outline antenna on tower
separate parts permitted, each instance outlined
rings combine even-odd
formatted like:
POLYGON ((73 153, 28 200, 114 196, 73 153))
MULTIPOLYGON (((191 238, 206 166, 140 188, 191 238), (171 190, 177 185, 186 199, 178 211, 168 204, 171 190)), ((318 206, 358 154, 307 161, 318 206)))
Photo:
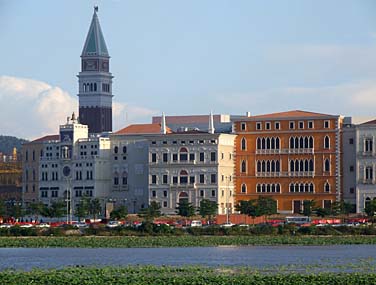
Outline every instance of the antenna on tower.
POLYGON ((97 5, 95 5, 94 8, 94 12, 98 12, 98 8, 99 9, 97 5))

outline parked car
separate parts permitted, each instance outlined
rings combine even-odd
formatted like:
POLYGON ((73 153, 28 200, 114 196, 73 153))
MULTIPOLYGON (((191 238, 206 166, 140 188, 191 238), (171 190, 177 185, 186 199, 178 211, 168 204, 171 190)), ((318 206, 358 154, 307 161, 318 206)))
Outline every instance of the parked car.
POLYGON ((33 224, 23 224, 19 226, 22 228, 29 228, 33 227, 33 224))
POLYGON ((47 223, 41 223, 36 225, 35 226, 35 227, 40 228, 50 228, 50 225, 47 223))
POLYGON ((13 226, 12 224, 6 223, 2 223, 1 225, 0 223, 0 228, 9 228, 13 226))
POLYGON ((220 225, 220 227, 226 228, 234 226, 236 224, 234 224, 230 222, 229 223, 225 223, 220 225))
POLYGON ((75 227, 80 228, 88 228, 88 224, 84 222, 79 222, 72 225, 75 227))
POLYGON ((190 226, 193 227, 202 227, 202 222, 199 220, 192 220, 190 226))
POLYGON ((114 228, 118 227, 122 225, 122 223, 118 221, 109 221, 106 225, 107 228, 114 228))

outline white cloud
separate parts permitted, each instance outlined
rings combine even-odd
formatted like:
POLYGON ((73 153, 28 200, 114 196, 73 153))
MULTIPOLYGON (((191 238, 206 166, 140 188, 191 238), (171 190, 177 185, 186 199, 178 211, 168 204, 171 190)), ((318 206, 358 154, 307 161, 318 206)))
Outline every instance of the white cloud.
MULTIPOLYGON (((49 134, 58 134, 59 125, 65 123, 66 117, 71 115, 73 111, 78 115, 78 99, 60 88, 37 80, 5 76, 0 76, 0 104, 1 108, 0 117, 0 134, 9 135, 30 139, 49 134)), ((127 124, 142 121, 151 122, 150 116, 160 113, 157 111, 130 105, 123 103, 114 102, 113 113, 114 131, 127 124)))

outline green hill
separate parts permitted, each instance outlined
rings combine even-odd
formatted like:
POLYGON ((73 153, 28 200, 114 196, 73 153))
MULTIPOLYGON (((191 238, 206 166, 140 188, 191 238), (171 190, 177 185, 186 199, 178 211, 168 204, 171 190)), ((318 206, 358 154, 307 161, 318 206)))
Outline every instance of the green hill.
POLYGON ((8 155, 12 154, 13 148, 16 147, 18 151, 21 149, 21 144, 25 142, 27 142, 27 140, 14 137, 10 136, 6 136, 0 135, 0 152, 1 152, 8 155))

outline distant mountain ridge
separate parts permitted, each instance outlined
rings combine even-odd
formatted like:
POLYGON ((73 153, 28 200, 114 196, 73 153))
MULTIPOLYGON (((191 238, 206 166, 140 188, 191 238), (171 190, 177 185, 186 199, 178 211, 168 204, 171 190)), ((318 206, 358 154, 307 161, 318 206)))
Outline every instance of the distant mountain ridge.
POLYGON ((1 152, 7 155, 11 155, 13 151, 13 148, 16 147, 18 151, 20 151, 22 143, 28 142, 27 140, 11 136, 8 136, 0 135, 0 152, 1 152))

